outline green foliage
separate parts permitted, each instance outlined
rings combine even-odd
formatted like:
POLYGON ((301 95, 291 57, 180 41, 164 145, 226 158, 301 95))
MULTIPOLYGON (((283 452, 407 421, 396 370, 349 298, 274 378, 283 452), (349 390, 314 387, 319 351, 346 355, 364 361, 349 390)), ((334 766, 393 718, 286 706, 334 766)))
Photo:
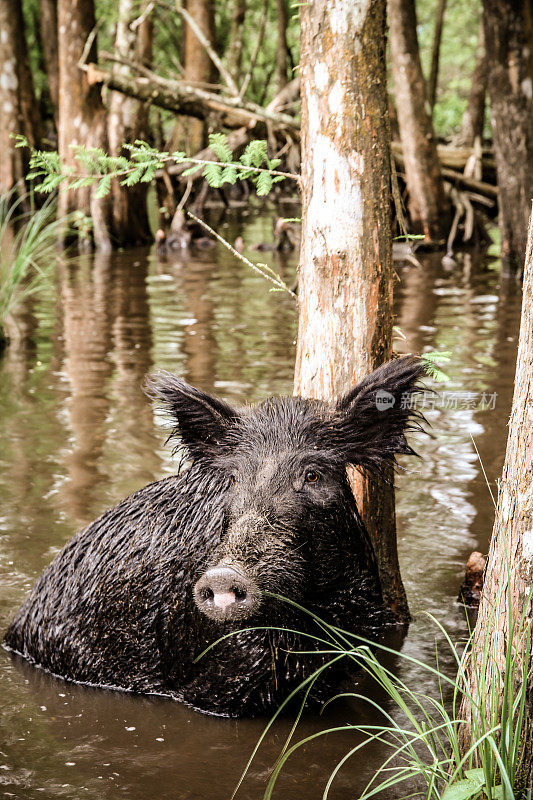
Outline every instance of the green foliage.
POLYGON ((487 250, 487 254, 496 258, 499 258, 501 253, 501 232, 498 226, 494 224, 490 229, 489 233, 492 241, 487 250))
POLYGON ((264 196, 268 195, 272 187, 273 180, 271 175, 268 173, 263 173, 258 176, 256 184, 258 196, 264 196))
POLYGON ((221 162, 231 162, 233 158, 233 154, 228 142, 228 137, 222 133, 214 133, 209 136, 209 145, 217 157, 221 162))
POLYGON ((55 261, 56 244, 59 231, 65 224, 65 220, 55 220, 56 211, 55 204, 49 199, 39 208, 34 207, 32 196, 17 198, 13 192, 0 197, 0 330, 7 317, 22 299, 39 291, 48 282, 51 266, 55 261), (24 205, 29 205, 30 211, 23 211, 24 205))
POLYGON ((423 354, 422 358, 425 363, 426 372, 428 376, 437 382, 445 382, 450 379, 448 375, 438 367, 438 363, 443 362, 447 363, 451 360, 452 354, 450 351, 442 351, 438 352, 429 352, 423 354))
MULTIPOLYGON (((465 109, 470 88, 478 37, 478 31, 482 8, 480 0, 467 3, 456 0, 448 0, 445 14, 440 53, 440 63, 437 98, 433 116, 435 130, 438 136, 449 136, 460 130, 462 115, 465 109)), ((426 77, 429 73, 437 5, 439 0, 417 0, 416 5, 418 20, 417 30, 422 64, 426 77)))
POLYGON ((218 164, 212 163, 210 164, 206 164, 202 173, 208 184, 213 188, 219 188, 222 184, 222 167, 218 164))
MULTIPOLYGON (((256 187, 257 194, 262 197, 269 193, 273 184, 286 178, 298 179, 297 175, 276 171, 281 159, 269 159, 267 149, 267 142, 263 140, 252 140, 238 159, 234 158, 227 135, 223 133, 214 133, 209 136, 209 144, 219 161, 191 158, 179 150, 171 153, 154 148, 144 141, 137 140, 132 144, 124 144, 123 148, 129 152, 129 156, 110 156, 100 148, 80 146, 72 146, 74 157, 81 167, 78 173, 73 167, 63 165, 57 152, 39 150, 30 147, 30 171, 27 179, 37 181, 35 188, 41 192, 50 193, 64 183, 71 189, 97 185, 96 196, 102 198, 109 194, 112 179, 117 179, 122 186, 129 187, 139 183, 153 181, 157 172, 168 162, 193 165, 184 172, 184 176, 191 175, 203 167, 202 175, 211 187, 218 188, 227 183, 234 185, 237 180, 250 180, 256 187)), ((18 135, 16 147, 29 147, 27 139, 18 135)))

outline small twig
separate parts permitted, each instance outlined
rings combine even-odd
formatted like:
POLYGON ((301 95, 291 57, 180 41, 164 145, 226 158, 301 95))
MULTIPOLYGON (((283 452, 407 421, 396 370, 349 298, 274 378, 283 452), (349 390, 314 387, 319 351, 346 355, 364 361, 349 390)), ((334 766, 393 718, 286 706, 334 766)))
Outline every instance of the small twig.
POLYGON ((99 29, 103 23, 103 18, 104 17, 100 18, 91 31, 86 41, 80 58, 77 65, 86 72, 88 68, 87 61, 90 51, 99 29))
POLYGON ((473 436, 470 433, 470 437, 474 446, 487 486, 495 509, 497 509, 497 504, 493 494, 493 492, 485 470, 483 463, 473 436))
POLYGON ((167 190, 168 194, 171 198, 175 204, 175 193, 172 182, 165 167, 161 171, 162 173, 163 181, 167 190))
POLYGON ((404 236, 409 248, 409 255, 414 258, 410 242, 410 238, 407 228, 407 223, 403 208, 399 186, 395 161, 392 152, 390 156, 391 174, 391 182, 392 194, 398 223, 403 236, 404 236))
POLYGON ((267 18, 268 8, 268 0, 263 0, 263 8, 261 21, 255 49, 252 56, 249 68, 245 77, 238 96, 240 100, 244 97, 252 76, 252 75, 263 41, 267 18))
POLYGON ((232 77, 223 64, 218 55, 205 35, 194 19, 182 5, 181 0, 175 0, 175 4, 176 10, 180 13, 202 45, 233 95, 239 97, 239 91, 232 77))
POLYGON ((230 251, 233 255, 244 263, 254 271, 273 284, 278 289, 285 291, 296 300, 296 295, 285 283, 279 275, 266 265, 265 266, 271 274, 265 271, 258 265, 253 262, 237 251, 234 247, 207 224, 193 213, 187 210, 187 215, 213 236, 230 251))
POLYGON ((170 56, 170 60, 172 64, 176 70, 182 80, 181 76, 183 76, 184 72, 184 68, 180 61, 177 58, 175 54, 171 54, 170 56))
POLYGON ((454 217, 447 241, 446 250, 446 256, 453 257, 453 247, 457 233, 459 223, 464 213, 464 208, 460 199, 459 193, 456 193, 454 200, 456 209, 454 217))
POLYGON ((210 83, 206 82, 181 79, 180 81, 182 85, 191 86, 189 87, 194 88, 203 89, 207 91, 227 91, 227 87, 225 87, 220 84, 210 83))
POLYGON ((287 152, 291 145, 291 141, 287 140, 283 146, 278 150, 277 150, 275 154, 275 158, 280 158, 287 152))
POLYGON ((130 31, 135 31, 147 18, 151 14, 155 7, 155 3, 154 0, 150 0, 146 7, 139 17, 131 22, 129 25, 130 31))
POLYGON ((193 183, 192 179, 189 179, 186 188, 180 201, 177 207, 176 212, 182 211, 183 208, 188 199, 192 189, 193 183))
POLYGON ((108 61, 112 63, 116 63, 127 66, 148 78, 163 84, 165 80, 170 80, 157 75, 149 68, 138 62, 115 55, 104 50, 101 50, 98 57, 104 61, 108 61))

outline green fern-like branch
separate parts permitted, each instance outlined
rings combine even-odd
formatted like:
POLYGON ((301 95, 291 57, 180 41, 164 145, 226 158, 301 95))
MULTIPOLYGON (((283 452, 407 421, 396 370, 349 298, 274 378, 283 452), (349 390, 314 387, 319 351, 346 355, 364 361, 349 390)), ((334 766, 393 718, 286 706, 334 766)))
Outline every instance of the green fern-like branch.
POLYGON ((238 180, 251 180, 255 185, 258 196, 265 196, 270 192, 273 184, 288 178, 300 182, 300 175, 277 170, 281 159, 269 159, 265 140, 252 140, 238 160, 234 159, 226 134, 216 133, 209 136, 209 145, 218 160, 190 158, 180 151, 172 152, 160 151, 141 140, 122 146, 129 155, 111 156, 99 148, 76 146, 72 148, 75 162, 80 165, 80 170, 62 163, 57 152, 38 150, 30 146, 25 136, 17 136, 17 147, 30 147, 30 171, 28 177, 36 182, 35 188, 42 192, 51 192, 63 184, 72 189, 97 185, 97 196, 102 199, 110 192, 112 179, 117 179, 123 187, 131 187, 140 182, 150 182, 155 179, 157 171, 169 162, 192 165, 183 173, 184 177, 197 173, 200 168, 210 187, 218 188, 225 184, 233 185, 238 180))

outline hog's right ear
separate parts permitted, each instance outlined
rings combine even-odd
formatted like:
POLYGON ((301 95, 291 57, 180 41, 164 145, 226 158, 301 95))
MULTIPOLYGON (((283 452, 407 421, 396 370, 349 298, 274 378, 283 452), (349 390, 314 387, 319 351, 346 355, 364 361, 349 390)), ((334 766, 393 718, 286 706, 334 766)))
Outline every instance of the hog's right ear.
POLYGON ((145 390, 149 397, 163 407, 173 423, 173 429, 169 437, 179 439, 178 448, 180 443, 184 444, 193 458, 207 456, 214 451, 230 425, 237 419, 237 413, 230 405, 191 386, 171 373, 162 371, 148 377, 145 386, 145 390))
POLYGON ((396 456, 400 454, 415 454, 406 439, 406 433, 412 430, 422 430, 421 424, 424 420, 422 413, 417 409, 416 394, 423 390, 418 381, 426 372, 426 364, 423 359, 413 356, 404 356, 384 364, 366 377, 336 403, 336 423, 334 427, 339 438, 339 449, 343 452, 347 463, 379 473, 385 464, 396 465, 396 456))

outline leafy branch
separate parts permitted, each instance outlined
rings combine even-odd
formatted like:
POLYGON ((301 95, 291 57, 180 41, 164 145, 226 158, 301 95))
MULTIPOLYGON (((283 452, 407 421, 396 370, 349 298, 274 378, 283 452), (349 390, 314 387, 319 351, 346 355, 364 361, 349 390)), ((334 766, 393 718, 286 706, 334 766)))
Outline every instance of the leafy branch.
POLYGON ((193 165, 183 172, 183 177, 191 175, 203 167, 202 175, 211 187, 218 188, 228 183, 234 185, 237 180, 252 180, 258 196, 267 196, 274 184, 287 178, 300 182, 300 175, 276 170, 282 160, 276 158, 270 159, 267 152, 267 142, 263 140, 251 140, 241 155, 236 160, 225 133, 214 133, 209 136, 209 145, 219 161, 189 157, 181 151, 160 151, 141 140, 122 146, 130 155, 109 156, 102 148, 79 146, 72 147, 75 160, 80 166, 79 170, 72 166, 63 164, 57 152, 38 150, 30 146, 26 138, 20 135, 16 137, 18 147, 29 147, 31 153, 29 179, 37 181, 36 188, 39 192, 50 193, 64 183, 70 190, 88 186, 97 186, 95 197, 104 198, 110 191, 112 179, 117 179, 122 186, 129 187, 141 182, 148 183, 154 179, 158 170, 163 168, 167 163, 193 165))
POLYGON ((427 352, 422 355, 422 360, 424 361, 427 375, 437 382, 446 382, 450 380, 449 376, 439 367, 438 362, 449 362, 453 354, 449 351, 433 352, 427 352))

